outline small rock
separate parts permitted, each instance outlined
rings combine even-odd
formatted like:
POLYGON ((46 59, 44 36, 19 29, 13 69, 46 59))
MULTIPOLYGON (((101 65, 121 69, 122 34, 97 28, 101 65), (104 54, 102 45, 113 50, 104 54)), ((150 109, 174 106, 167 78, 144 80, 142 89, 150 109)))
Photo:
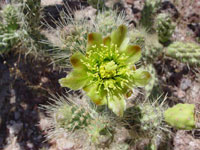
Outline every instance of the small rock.
POLYGON ((15 121, 14 120, 10 120, 9 123, 11 124, 15 124, 15 121))
POLYGON ((42 136, 40 135, 38 136, 33 138, 35 142, 37 142, 41 140, 42 138, 42 136))
POLYGON ((9 131, 10 135, 14 135, 19 133, 21 130, 23 126, 23 123, 19 122, 21 123, 15 123, 11 125, 7 125, 7 127, 9 131))
POLYGON ((33 132, 31 129, 28 129, 27 136, 30 137, 33 132))
POLYGON ((31 149, 34 147, 33 143, 30 143, 28 140, 27 145, 27 146, 30 150, 31 149))
POLYGON ((41 0, 41 5, 43 6, 54 5, 58 4, 62 4, 62 0, 41 0))
POLYGON ((37 140, 41 140, 42 139, 42 135, 39 135, 37 138, 37 140))
POLYGON ((200 89, 200 84, 193 84, 192 88, 191 93, 192 98, 194 98, 198 96, 200 89))
POLYGON ((45 130, 50 128, 51 124, 51 122, 46 118, 42 118, 41 120, 40 118, 39 126, 42 131, 46 131, 45 130))
POLYGON ((26 124, 25 122, 25 128, 29 127, 28 126, 27 122, 26 124))
POLYGON ((28 105, 26 103, 22 102, 21 101, 20 106, 25 110, 27 110, 28 109, 28 105))
POLYGON ((15 90, 13 89, 11 89, 10 92, 11 96, 15 96, 16 94, 15 90))
POLYGON ((16 137, 12 138, 11 144, 10 142, 8 145, 3 149, 5 150, 25 150, 23 149, 22 149, 18 143, 17 142, 17 137, 16 137))
POLYGON ((46 83, 50 80, 46 77, 42 77, 41 79, 41 83, 46 83))
POLYGON ((200 146, 200 139, 196 139, 186 132, 187 131, 181 131, 181 130, 177 132, 174 138, 174 150, 200 150, 199 144, 200 146))
POLYGON ((125 0, 126 2, 126 3, 130 4, 134 4, 134 0, 125 0))
POLYGON ((80 20, 84 18, 88 18, 89 15, 89 17, 94 19, 95 17, 95 15, 97 10, 90 6, 85 9, 81 9, 81 10, 75 12, 74 17, 76 20, 80 20))
POLYGON ((11 92, 10 103, 11 104, 17 103, 16 102, 16 94, 14 89, 11 89, 10 94, 11 92))
POLYGON ((192 83, 190 79, 182 79, 180 85, 180 87, 183 91, 189 89, 187 88, 191 87, 191 83, 192 83))
POLYGON ((200 109, 200 102, 199 104, 200 96, 200 91, 199 93, 200 89, 200 83, 194 82, 193 81, 191 88, 190 87, 188 91, 187 89, 186 97, 187 101, 185 102, 189 103, 197 105, 196 106, 197 111, 199 111, 200 109))
POLYGON ((56 141, 58 148, 58 150, 72 150, 74 146, 74 143, 64 138, 61 138, 56 141))
POLYGON ((20 117, 20 113, 19 112, 15 112, 14 115, 15 120, 18 120, 20 117))
POLYGON ((1 135, 0 140, 0 145, 2 145, 4 141, 4 137, 3 139, 1 135))
POLYGON ((180 99, 185 97, 185 95, 186 93, 180 89, 178 89, 177 94, 178 98, 180 98, 180 99))

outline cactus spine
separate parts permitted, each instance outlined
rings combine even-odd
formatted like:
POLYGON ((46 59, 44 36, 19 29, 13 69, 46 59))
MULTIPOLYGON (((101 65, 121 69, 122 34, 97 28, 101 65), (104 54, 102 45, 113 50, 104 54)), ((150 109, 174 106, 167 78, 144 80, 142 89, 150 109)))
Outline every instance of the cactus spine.
POLYGON ((16 30, 19 28, 19 22, 17 8, 9 4, 7 5, 6 5, 2 12, 2 17, 4 20, 4 22, 3 22, 5 26, 6 26, 9 31, 16 30))
POLYGON ((87 134, 88 132, 90 142, 95 145, 97 145, 107 142, 111 141, 109 142, 111 142, 114 135, 113 136, 114 130, 114 129, 111 125, 110 120, 104 116, 100 116, 98 117, 93 119, 87 129, 87 134))
POLYGON ((200 56, 200 46, 198 44, 192 43, 175 42, 173 43, 166 48, 166 55, 173 58, 177 59, 182 62, 187 63, 191 65, 200 65, 200 60, 199 62, 200 56))
POLYGON ((146 0, 145 3, 144 7, 142 11, 140 23, 142 26, 149 30, 151 30, 154 22, 154 17, 153 17, 158 9, 160 5, 161 1, 162 0, 146 0))
POLYGON ((142 28, 138 28, 140 29, 135 30, 130 33, 131 41, 134 44, 140 45, 142 48, 142 60, 146 63, 152 63, 157 60, 158 57, 162 55, 163 46, 159 43, 157 34, 152 34, 148 33, 146 29, 142 28))
POLYGON ((143 131, 147 131, 152 132, 158 130, 162 122, 163 117, 162 116, 162 111, 161 107, 152 106, 151 104, 145 104, 141 106, 140 106, 142 117, 140 120, 141 124, 141 128, 143 131))
POLYGON ((86 113, 86 110, 82 108, 78 108, 77 106, 76 106, 65 105, 61 106, 55 114, 55 119, 58 124, 60 128, 63 128, 67 130, 68 131, 72 131, 86 127, 90 122, 91 118, 91 117, 87 111, 86 113))
POLYGON ((47 114, 49 115, 48 120, 50 122, 50 126, 47 129, 47 137, 51 140, 56 140, 61 137, 67 139, 72 139, 74 141, 78 140, 79 143, 83 143, 82 147, 88 147, 85 149, 93 149, 106 144, 106 146, 110 145, 112 141, 114 134, 116 121, 106 114, 100 113, 99 114, 96 110, 91 104, 85 103, 88 100, 84 96, 80 98, 79 96, 69 94, 64 96, 58 95, 52 95, 51 100, 54 102, 49 105, 45 105, 41 107, 46 110, 47 114), (79 140, 83 140, 83 136, 85 141, 79 141, 79 140), (70 135, 66 137, 62 137, 66 135, 70 135))
POLYGON ((134 141, 142 141, 144 138, 149 140, 149 144, 154 147, 156 148, 157 147, 161 144, 163 139, 165 138, 169 131, 163 121, 164 120, 163 113, 165 109, 164 104, 165 103, 159 103, 160 99, 156 99, 158 100, 154 100, 154 102, 148 102, 131 107, 126 110, 124 118, 125 126, 128 126, 126 127, 130 128, 130 132, 131 136, 134 141))
POLYGON ((156 135, 162 133, 162 129, 165 128, 163 122, 162 124, 163 118, 163 113, 164 109, 163 104, 158 104, 158 101, 153 102, 155 103, 150 103, 150 102, 131 107, 125 112, 124 121, 129 124, 129 127, 136 132, 138 133, 133 135, 138 135, 140 136, 135 138, 147 137, 152 138, 152 137, 156 137, 156 135))
POLYGON ((87 38, 87 34, 91 32, 100 32, 106 36, 112 31, 117 28, 119 24, 123 24, 128 25, 128 22, 126 21, 126 17, 123 13, 119 14, 116 11, 110 10, 107 11, 98 12, 97 16, 93 18, 92 17, 90 21, 89 22, 87 18, 73 18, 68 15, 64 13, 60 23, 59 22, 60 26, 57 30, 56 32, 55 30, 56 36, 60 42, 59 44, 57 43, 53 43, 56 41, 51 41, 50 45, 53 45, 52 44, 57 47, 52 52, 52 60, 55 64, 59 65, 60 69, 66 67, 66 64, 69 64, 69 56, 74 53, 78 51, 84 53, 86 52, 87 38))
POLYGON ((162 94, 161 91, 162 93, 161 87, 159 85, 159 79, 158 79, 156 71, 153 65, 151 64, 147 66, 146 69, 150 72, 151 76, 151 80, 150 80, 148 85, 145 86, 146 98, 153 99, 157 98, 158 97, 162 94))
POLYGON ((169 41, 170 41, 170 39, 173 33, 175 28, 174 24, 173 24, 171 19, 169 15, 164 13, 162 13, 158 15, 156 19, 156 29, 159 39, 159 40, 161 43, 165 43, 169 41))
POLYGON ((100 9, 102 9, 104 5, 105 1, 106 0, 87 0, 87 2, 95 8, 100 9))
POLYGON ((22 31, 17 30, 20 28, 19 21, 20 21, 18 17, 19 15, 18 8, 11 5, 8 5, 3 9, 2 14, 2 23, 0 23, 0 54, 5 53, 3 52, 8 52, 10 48, 12 48, 17 42, 20 38, 22 33, 22 31))
POLYGON ((2 14, 2 23, 0 23, 0 28, 2 33, 0 35, 0 53, 4 53, 9 51, 14 47, 18 47, 17 52, 22 52, 27 55, 27 54, 32 53, 36 57, 38 53, 38 50, 43 49, 42 45, 38 42, 42 35, 41 35, 39 31, 40 19, 40 0, 35 1, 31 0, 26 1, 24 0, 17 0, 11 4, 6 6, 3 11, 2 14))

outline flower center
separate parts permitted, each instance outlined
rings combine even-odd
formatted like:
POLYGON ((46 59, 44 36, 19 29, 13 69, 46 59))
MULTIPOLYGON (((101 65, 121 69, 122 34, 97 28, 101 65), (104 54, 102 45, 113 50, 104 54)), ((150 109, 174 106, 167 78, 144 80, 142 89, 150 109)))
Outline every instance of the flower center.
POLYGON ((114 61, 109 61, 111 62, 108 62, 101 64, 100 68, 100 72, 101 78, 104 78, 102 79, 107 78, 111 78, 115 76, 116 75, 117 63, 116 65, 114 61))

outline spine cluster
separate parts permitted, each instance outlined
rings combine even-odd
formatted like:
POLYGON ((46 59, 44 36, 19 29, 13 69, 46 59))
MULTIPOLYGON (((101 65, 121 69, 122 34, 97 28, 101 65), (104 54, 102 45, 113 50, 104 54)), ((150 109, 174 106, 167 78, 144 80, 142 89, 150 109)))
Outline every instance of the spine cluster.
POLYGON ((198 44, 192 43, 176 42, 173 43, 166 48, 166 55, 173 58, 177 59, 182 62, 187 63, 191 65, 200 65, 200 60, 199 62, 200 56, 200 46, 198 44))

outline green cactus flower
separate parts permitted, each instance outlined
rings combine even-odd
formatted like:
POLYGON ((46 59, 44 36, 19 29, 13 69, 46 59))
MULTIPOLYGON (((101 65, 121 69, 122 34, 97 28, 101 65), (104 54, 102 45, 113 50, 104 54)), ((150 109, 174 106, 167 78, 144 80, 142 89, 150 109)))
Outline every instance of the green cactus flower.
POLYGON ((71 63, 74 68, 72 72, 67 75, 67 77, 60 79, 59 82, 62 87, 68 87, 74 90, 83 89, 86 93, 96 105, 107 105, 116 115, 122 116, 126 106, 124 95, 128 92, 127 91, 135 86, 143 86, 147 84, 151 76, 148 72, 141 69, 135 69, 134 64, 136 62, 140 59, 141 55, 141 50, 139 46, 135 45, 128 45, 129 39, 127 36, 127 27, 124 25, 120 25, 116 30, 112 32, 110 36, 103 38, 100 33, 92 33, 88 34, 88 40, 86 53, 84 56, 82 53, 78 52, 72 55, 70 59, 71 63))
POLYGON ((178 129, 191 130, 195 128, 195 112, 194 114, 195 105, 193 104, 178 104, 173 107, 166 110, 164 114, 165 121, 170 125, 178 129))

